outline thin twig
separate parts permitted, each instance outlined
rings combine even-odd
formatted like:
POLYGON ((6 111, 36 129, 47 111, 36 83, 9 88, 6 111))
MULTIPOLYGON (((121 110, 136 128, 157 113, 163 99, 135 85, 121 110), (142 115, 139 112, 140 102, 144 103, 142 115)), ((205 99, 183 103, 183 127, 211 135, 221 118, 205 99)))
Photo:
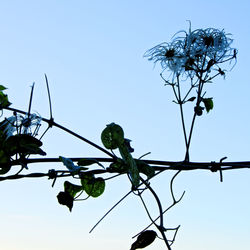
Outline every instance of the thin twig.
POLYGON ((97 223, 93 226, 89 232, 90 234, 97 226, 110 212, 120 203, 130 194, 133 192, 131 191, 130 191, 125 195, 114 205, 107 211, 97 223))
POLYGON ((48 78, 47 80, 47 76, 45 73, 45 78, 47 90, 49 102, 50 114, 50 115, 51 120, 53 118, 52 114, 52 110, 51 97, 49 87, 48 78))
POLYGON ((181 99, 181 95, 180 86, 179 77, 177 77, 177 81, 178 93, 178 101, 177 99, 180 108, 181 118, 182 125, 184 136, 186 148, 187 148, 188 143, 187 140, 186 128, 184 118, 183 105, 183 101, 181 99))
POLYGON ((181 171, 180 169, 172 178, 170 182, 170 188, 171 194, 173 201, 173 203, 176 203, 176 201, 173 190, 173 182, 176 177, 181 171))
MULTIPOLYGON (((140 192, 138 190, 138 196, 139 196, 141 201, 148 216, 151 221, 156 227, 157 229, 158 227, 158 225, 156 224, 151 216, 149 211, 144 201, 140 192)), ((139 235, 141 233, 140 231, 139 235)))
POLYGON ((35 82, 34 84, 34 81, 31 87, 31 91, 29 103, 28 112, 28 117, 29 119, 32 104, 33 94, 35 82))

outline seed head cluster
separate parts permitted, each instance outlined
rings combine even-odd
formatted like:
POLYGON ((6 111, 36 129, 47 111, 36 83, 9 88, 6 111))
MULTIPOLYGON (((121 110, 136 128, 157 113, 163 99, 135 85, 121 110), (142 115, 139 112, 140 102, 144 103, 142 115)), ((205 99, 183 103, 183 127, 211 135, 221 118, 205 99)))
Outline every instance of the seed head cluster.
POLYGON ((222 71, 218 64, 229 61, 236 58, 237 50, 231 47, 232 41, 230 34, 226 34, 224 30, 220 30, 212 28, 191 30, 190 27, 189 32, 183 31, 177 32, 170 43, 164 42, 152 48, 143 55, 155 63, 159 62, 164 72, 167 69, 173 77, 179 76, 192 77, 196 76, 198 77, 205 72, 209 73, 213 70, 216 70, 221 73, 222 71), (178 36, 182 33, 185 36, 178 36))

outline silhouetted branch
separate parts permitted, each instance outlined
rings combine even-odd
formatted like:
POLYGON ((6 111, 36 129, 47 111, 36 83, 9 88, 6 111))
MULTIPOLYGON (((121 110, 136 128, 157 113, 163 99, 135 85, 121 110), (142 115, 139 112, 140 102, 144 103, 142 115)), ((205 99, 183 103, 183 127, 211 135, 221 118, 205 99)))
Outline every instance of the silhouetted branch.
MULTIPOLYGON (((246 161, 224 162, 218 162, 214 161, 208 162, 195 162, 175 161, 171 161, 151 160, 142 160, 146 163, 149 164, 157 171, 174 170, 178 171, 180 170, 184 171, 197 170, 208 170, 213 172, 229 170, 242 169, 246 169, 250 168, 250 161, 246 161)), ((30 158, 25 160, 25 164, 38 163, 44 163, 61 162, 60 158, 30 158)), ((108 163, 115 162, 116 159, 111 158, 93 157, 86 157, 75 157, 69 158, 73 161, 76 162, 83 158, 86 159, 94 159, 99 162, 108 163)), ((20 160, 13 160, 10 165, 21 165, 20 160)), ((111 172, 104 169, 102 173, 107 172, 111 172)))
MULTIPOLYGON (((83 137, 69 129, 57 123, 52 119, 41 118, 41 120, 47 123, 51 126, 54 126, 64 131, 81 140, 94 147, 103 152, 111 157, 115 159, 115 156, 111 153, 105 149, 96 144, 89 140, 83 137)), ((9 107, 5 107, 4 109, 15 112, 23 114, 27 114, 24 111, 9 107)))

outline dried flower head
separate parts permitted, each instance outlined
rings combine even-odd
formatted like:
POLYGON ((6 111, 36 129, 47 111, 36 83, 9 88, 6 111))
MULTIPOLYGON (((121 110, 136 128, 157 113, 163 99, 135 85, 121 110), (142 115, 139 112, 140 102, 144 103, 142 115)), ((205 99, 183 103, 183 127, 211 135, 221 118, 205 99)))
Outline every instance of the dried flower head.
POLYGON ((27 133, 31 134, 35 132, 31 130, 33 129, 33 127, 36 132, 35 134, 36 134, 38 130, 41 125, 41 122, 42 118, 38 115, 34 113, 32 114, 26 115, 25 117, 21 117, 20 124, 22 128, 23 132, 23 133, 27 134, 27 133))
POLYGON ((27 115, 28 114, 24 115, 26 116, 18 115, 17 114, 5 119, 0 126, 0 128, 6 136, 7 138, 15 133, 36 135, 41 125, 41 121, 42 119, 39 115, 35 114, 31 114, 27 115))
POLYGON ((152 48, 143 55, 155 63, 160 62, 163 71, 168 70, 172 74, 173 78, 182 76, 189 77, 200 76, 205 72, 209 73, 213 70, 219 71, 220 67, 217 65, 236 58, 237 50, 231 47, 232 39, 230 38, 230 34, 226 34, 224 30, 220 30, 212 28, 203 29, 199 29, 192 31, 190 26, 189 32, 183 31, 178 32, 169 43, 165 42, 158 45, 152 48), (184 36, 178 36, 176 35, 184 32, 184 36))

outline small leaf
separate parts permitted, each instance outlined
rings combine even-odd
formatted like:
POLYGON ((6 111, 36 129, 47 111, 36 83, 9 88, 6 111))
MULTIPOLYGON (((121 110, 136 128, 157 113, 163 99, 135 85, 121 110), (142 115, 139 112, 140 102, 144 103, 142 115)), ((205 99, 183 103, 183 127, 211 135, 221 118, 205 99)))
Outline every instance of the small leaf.
POLYGON ((72 207, 73 209, 73 204, 74 198, 67 192, 60 192, 57 196, 58 202, 62 205, 66 205, 69 209, 71 213, 72 207))
POLYGON ((189 98, 186 102, 193 102, 196 98, 197 97, 193 97, 189 98))
POLYGON ((6 90, 7 88, 2 85, 0 85, 0 91, 6 90))
POLYGON ((158 234, 154 231, 152 230, 148 230, 143 232, 137 237, 137 239, 132 245, 130 250, 135 250, 139 248, 144 248, 148 246, 153 243, 153 242, 155 239, 157 235, 158 234))
POLYGON ((207 112, 208 112, 213 109, 214 104, 213 106, 213 100, 212 99, 214 98, 203 98, 202 100, 205 106, 207 112))
POLYGON ((86 168, 82 167, 80 167, 74 164, 72 160, 69 158, 64 157, 60 156, 59 157, 59 158, 67 168, 70 172, 75 173, 79 172, 81 170, 86 170, 86 168))
POLYGON ((35 144, 23 144, 25 145, 21 145, 21 146, 23 153, 28 154, 33 154, 46 155, 46 152, 45 152, 41 149, 35 144))
POLYGON ((10 106, 11 104, 8 99, 8 95, 4 94, 1 90, 0 93, 0 108, 4 108, 10 106))
MULTIPOLYGON (((83 158, 81 159, 77 162, 78 166, 88 166, 94 164, 98 164, 99 166, 99 162, 95 159, 87 159, 83 158)), ((86 170, 89 168, 84 168, 86 170)))
POLYGON ((90 196, 95 197, 95 198, 99 196, 104 192, 105 188, 105 182, 103 178, 99 177, 100 178, 96 178, 91 174, 83 174, 81 178, 81 183, 86 193, 90 196))
POLYGON ((63 163, 70 171, 74 171, 78 169, 78 168, 73 162, 71 159, 61 156, 59 156, 59 158, 63 163))
POLYGON ((107 127, 102 131, 101 138, 103 145, 108 149, 115 149, 119 147, 124 141, 124 133, 122 128, 118 125, 114 123, 110 123, 112 124, 107 125, 107 127))
POLYGON ((73 184, 67 181, 65 181, 64 184, 64 188, 65 192, 69 193, 73 198, 75 197, 77 193, 83 190, 83 187, 82 186, 73 184))

